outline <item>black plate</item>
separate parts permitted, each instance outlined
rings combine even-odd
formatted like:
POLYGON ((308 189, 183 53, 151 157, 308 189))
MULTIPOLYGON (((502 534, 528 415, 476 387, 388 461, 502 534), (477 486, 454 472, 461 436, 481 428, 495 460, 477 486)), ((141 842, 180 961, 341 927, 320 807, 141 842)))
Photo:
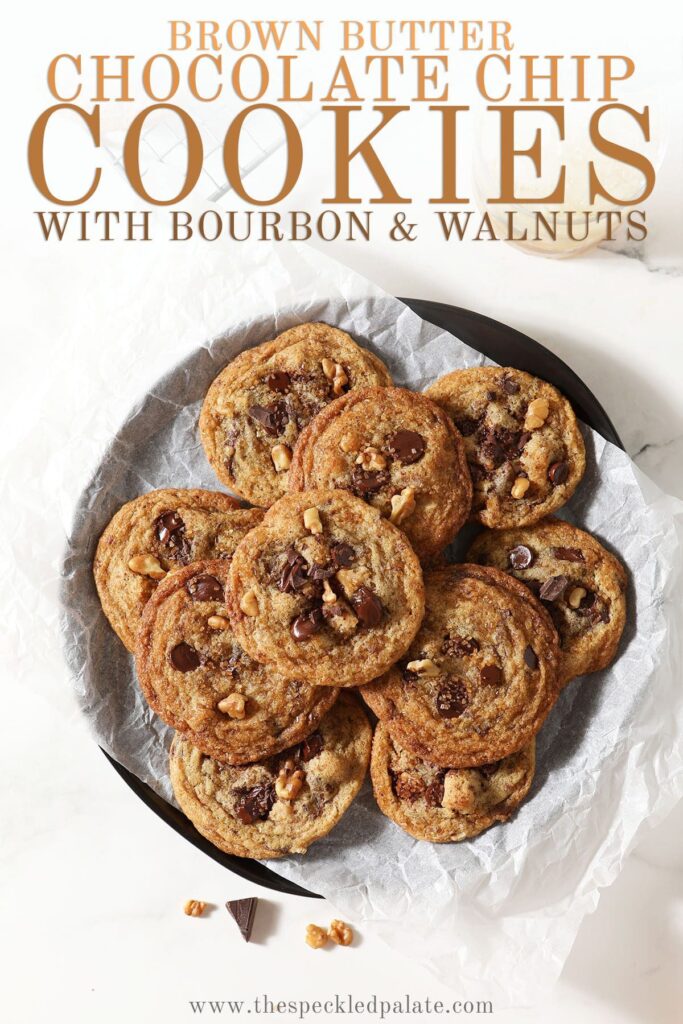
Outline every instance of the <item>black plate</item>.
MULTIPOLYGON (((610 442, 622 448, 621 440, 602 405, 579 377, 558 357, 539 343, 512 328, 478 313, 442 303, 404 298, 400 299, 423 319, 449 332, 495 362, 527 371, 552 383, 569 399, 580 418, 610 442)), ((176 831, 195 846, 239 876, 279 892, 315 898, 321 898, 255 861, 226 854, 216 848, 200 834, 183 814, 156 794, 152 789, 103 751, 114 768, 138 797, 152 810, 176 831)))

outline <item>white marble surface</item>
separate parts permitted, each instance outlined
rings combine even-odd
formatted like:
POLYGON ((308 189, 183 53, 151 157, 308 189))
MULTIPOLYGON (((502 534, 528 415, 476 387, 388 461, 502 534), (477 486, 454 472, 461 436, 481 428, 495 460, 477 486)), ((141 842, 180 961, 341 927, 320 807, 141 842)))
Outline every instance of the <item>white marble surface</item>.
MULTIPOLYGON (((64 458, 83 467, 83 479, 100 446, 144 387, 194 341, 195 326, 206 314, 199 294, 188 294, 186 324, 168 324, 163 317, 163 287, 183 288, 183 252, 123 245, 46 247, 28 226, 35 198, 20 167, 10 180, 13 194, 1 267, 5 298, 4 390, 0 447, 6 465, 32 466, 31 480, 18 491, 8 473, 2 507, 2 596, 4 629, 0 649, 4 678, 1 813, 3 1018, 15 1024, 36 1024, 45 1019, 76 1024, 162 1019, 173 1024, 193 1019, 188 1000, 270 997, 308 1000, 350 990, 359 997, 395 998, 397 990, 451 1001, 454 994, 365 934, 355 949, 316 953, 303 946, 303 925, 330 919, 326 905, 265 893, 231 875, 180 838, 133 797, 96 748, 70 707, 50 613, 57 559, 69 503, 58 496, 64 458), (246 947, 222 908, 223 901, 253 893, 263 898, 255 942, 246 947), (45 554, 45 587, 31 608, 23 604, 24 567, 45 554), (180 910, 188 896, 211 901, 217 908, 204 920, 187 919, 180 910), (134 326, 140 337, 136 350, 119 359, 116 336, 134 326), (32 537, 27 528, 44 506, 51 510, 49 536, 32 537), (96 413, 83 414, 93 388, 108 396, 96 413)), ((413 243, 331 244, 323 248, 393 293, 431 298, 479 310, 534 336, 564 358, 599 396, 635 460, 664 488, 683 497, 683 354, 683 248, 680 138, 674 136, 652 204, 650 241, 638 252, 616 245, 571 262, 530 259, 504 244, 445 246, 425 237, 413 243)), ((496 1018, 511 1023, 674 1024, 681 1020, 683 933, 683 805, 679 807, 632 852, 615 884, 603 894, 597 911, 584 922, 559 984, 541 1007, 496 1011, 496 1018)), ((303 209, 320 193, 320 179, 312 170, 291 204, 303 209)), ((24 151, 26 118, 11 117, 13 153, 24 151)), ((122 203, 119 186, 111 184, 101 205, 122 203)))

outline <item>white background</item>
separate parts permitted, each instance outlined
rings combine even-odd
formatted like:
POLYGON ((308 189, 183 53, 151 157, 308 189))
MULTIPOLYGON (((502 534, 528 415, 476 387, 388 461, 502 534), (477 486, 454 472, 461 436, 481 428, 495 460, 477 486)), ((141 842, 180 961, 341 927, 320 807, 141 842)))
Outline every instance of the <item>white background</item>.
MULTIPOLYGON (((85 480, 99 450, 134 400, 213 320, 196 285, 203 273, 224 274, 219 251, 117 243, 48 245, 40 241, 31 211, 44 206, 31 186, 23 159, 30 122, 48 102, 43 73, 48 56, 65 49, 112 53, 164 48, 162 5, 123 3, 96 15, 83 4, 24 11, 3 38, 7 172, 3 211, 4 377, 0 443, 5 459, 2 543, 4 726, 2 757, 2 1018, 18 1022, 190 1020, 189 999, 314 998, 352 991, 355 996, 456 998, 457 977, 451 991, 387 950, 369 934, 360 935, 356 948, 314 952, 302 943, 306 922, 328 923, 332 911, 323 904, 263 892, 231 875, 182 840, 129 793, 88 736, 70 705, 52 610, 59 552, 73 496, 62 481, 85 480), (221 903, 253 892, 262 897, 254 943, 245 946, 221 903), (165 289, 186 289, 187 319, 169 324, 162 308, 165 289), (217 904, 205 919, 187 919, 180 909, 189 896, 217 904), (23 571, 41 560, 45 585, 28 600, 23 571), (124 335, 139 342, 122 350, 116 341, 124 335), (86 412, 93 394, 102 396, 95 413, 86 412)), ((610 50, 634 54, 655 88, 664 88, 668 148, 648 210, 651 236, 640 249, 616 245, 571 262, 531 259, 501 242, 446 246, 427 233, 412 243, 333 243, 323 248, 393 293, 451 302, 498 318, 542 341, 571 364, 604 403, 628 449, 663 488, 683 496, 683 408, 681 402, 683 297, 681 23, 672 24, 669 4, 619 5, 619 13, 596 23, 596 5, 581 2, 551 16, 543 3, 477 4, 473 17, 498 16, 514 20, 517 39, 534 52, 591 52, 610 39, 610 50)), ((558 986, 537 1008, 496 1011, 496 1019, 512 1022, 671 1022, 680 1020, 683 990, 679 967, 683 950, 683 812, 680 807, 647 837, 582 928, 558 986)), ((329 161, 324 153, 309 163, 290 205, 310 210, 329 186, 329 161)), ((119 174, 104 163, 101 208, 140 208, 119 174)), ((430 150, 401 136, 386 151, 419 181, 430 150)), ((406 5, 367 3, 359 16, 419 16, 406 5)), ((248 17, 280 17, 279 4, 251 3, 248 17)), ((291 6, 295 16, 323 16, 304 0, 291 6)), ((429 16, 452 16, 451 5, 427 2, 429 16)), ((249 180, 268 183, 267 163, 249 180)), ((194 4, 193 17, 217 15, 194 4)))

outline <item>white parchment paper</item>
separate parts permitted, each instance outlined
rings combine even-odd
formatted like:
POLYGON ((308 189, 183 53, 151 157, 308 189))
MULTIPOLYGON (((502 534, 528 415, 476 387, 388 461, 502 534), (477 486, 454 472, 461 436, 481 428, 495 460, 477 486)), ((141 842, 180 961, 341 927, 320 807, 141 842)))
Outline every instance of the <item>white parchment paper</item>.
MULTIPOLYGON (((465 996, 496 999, 498 1006, 534 1001, 558 976, 584 915, 596 906, 600 888, 612 882, 645 822, 658 820, 683 793, 683 714, 680 625, 683 504, 661 493, 621 451, 587 429, 588 469, 582 485, 564 514, 595 534, 627 564, 630 574, 630 614, 620 656, 611 669, 567 686, 539 735, 537 775, 529 797, 513 820, 466 844, 436 845, 414 841, 379 813, 368 784, 338 827, 304 856, 269 863, 270 868, 328 897, 342 916, 375 929, 390 945, 423 964, 465 996)), ((63 640, 79 703, 100 745, 162 796, 173 801, 166 768, 170 731, 149 711, 136 685, 133 663, 102 615, 92 579, 91 562, 98 536, 120 504, 149 489, 169 486, 218 487, 198 440, 197 420, 201 402, 213 377, 233 356, 297 323, 318 318, 340 326, 383 358, 397 383, 419 390, 446 371, 483 362, 480 354, 414 315, 408 308, 347 269, 310 250, 292 244, 268 250, 265 245, 233 271, 229 298, 207 280, 205 302, 220 302, 226 328, 167 373, 131 412, 112 441, 77 506, 63 564, 61 599, 63 640)), ((165 315, 183 320, 185 312, 169 292, 165 315)))

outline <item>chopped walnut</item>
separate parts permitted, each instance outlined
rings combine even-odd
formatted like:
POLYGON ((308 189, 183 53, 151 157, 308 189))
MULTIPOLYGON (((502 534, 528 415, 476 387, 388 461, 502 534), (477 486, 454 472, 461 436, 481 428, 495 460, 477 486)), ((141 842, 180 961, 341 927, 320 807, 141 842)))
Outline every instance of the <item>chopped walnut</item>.
POLYGON ((256 595, 253 590, 248 590, 242 597, 240 601, 240 608, 243 613, 248 616, 253 617, 258 614, 258 603, 256 595))
POLYGON ((164 578, 166 573, 156 557, 149 554, 133 556, 128 563, 128 568, 137 575, 144 575, 156 580, 160 580, 164 578))
POLYGON ((317 949, 322 948, 327 944, 328 938, 328 934, 326 930, 315 924, 309 924, 306 929, 305 942, 312 948, 317 949))
POLYGON ((530 482, 528 478, 520 476, 516 478, 516 479, 511 489, 511 496, 515 499, 520 499, 526 494, 530 486, 530 482))
POLYGON ((538 398, 529 403, 524 423, 525 430, 531 430, 538 429, 543 426, 549 414, 549 404, 546 399, 538 398))
POLYGON ((414 511, 416 506, 415 497, 416 492, 414 487, 406 487, 399 494, 395 495, 391 498, 391 507, 390 522, 397 526, 403 523, 414 511))
POLYGON ((193 917, 198 917, 202 916, 206 908, 206 903, 202 901, 192 899, 185 902, 184 909, 183 907, 185 915, 193 917))
POLYGON ((577 610, 580 606, 582 601, 587 595, 587 590, 581 586, 577 586, 571 590, 567 598, 567 602, 571 608, 577 610))
POLYGON ((243 694, 237 692, 233 692, 218 702, 217 709, 222 713, 227 714, 231 718, 240 720, 246 718, 246 699, 243 694))
POLYGON ((369 472, 382 470, 386 468, 386 458, 375 448, 371 447, 366 449, 357 456, 356 460, 356 464, 360 465, 363 470, 369 472))
POLYGON ((353 932, 350 926, 346 923, 335 918, 331 923, 328 931, 328 935, 331 940, 338 945, 345 946, 351 945, 353 938, 353 932))
POLYGON ((303 514, 303 521, 305 528, 315 535, 321 534, 323 532, 323 528, 318 509, 316 507, 312 507, 305 510, 303 514))
POLYGON ((210 628, 216 630, 223 630, 229 627, 229 621, 226 617, 219 615, 212 615, 207 619, 207 623, 210 628))
POLYGON ((299 794, 302 788, 305 776, 303 770, 299 769, 290 773, 284 770, 280 772, 275 783, 275 791, 278 797, 283 800, 294 800, 299 794))
POLYGON ((440 674, 440 670, 436 663, 430 659, 426 658, 409 662, 406 667, 409 672, 413 672, 420 676, 431 677, 436 676, 440 674))
POLYGON ((272 448, 271 453, 272 461, 277 472, 285 472, 290 468, 292 456, 290 448, 283 444, 277 444, 272 448))

